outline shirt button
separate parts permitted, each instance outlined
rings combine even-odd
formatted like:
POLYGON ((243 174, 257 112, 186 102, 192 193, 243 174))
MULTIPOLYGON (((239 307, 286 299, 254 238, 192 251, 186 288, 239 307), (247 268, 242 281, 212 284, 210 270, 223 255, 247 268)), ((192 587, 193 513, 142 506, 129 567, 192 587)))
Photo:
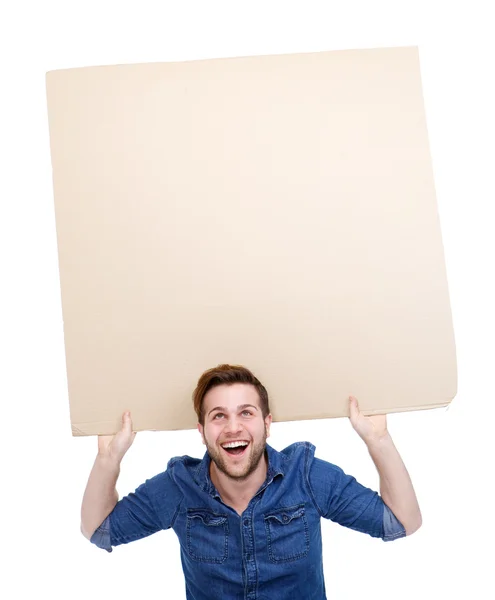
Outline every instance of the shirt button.
POLYGON ((283 515, 283 521, 286 522, 290 519, 289 518, 287 515, 283 515))
POLYGON ((249 526, 249 521, 248 519, 244 519, 244 524, 246 527, 249 526))

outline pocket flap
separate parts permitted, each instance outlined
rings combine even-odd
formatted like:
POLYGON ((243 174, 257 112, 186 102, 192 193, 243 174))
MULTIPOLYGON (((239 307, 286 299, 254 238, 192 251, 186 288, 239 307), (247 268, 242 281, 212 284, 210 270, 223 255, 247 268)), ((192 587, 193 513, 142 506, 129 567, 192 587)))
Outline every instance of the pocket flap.
POLYGON ((187 514, 188 518, 197 519, 201 520, 202 523, 208 526, 216 526, 224 524, 227 520, 227 516, 215 513, 214 513, 206 509, 188 509, 187 514))
POLYGON ((272 512, 265 515, 265 520, 272 520, 277 522, 283 525, 289 524, 292 520, 303 516, 305 511, 304 504, 295 506, 282 508, 272 512))

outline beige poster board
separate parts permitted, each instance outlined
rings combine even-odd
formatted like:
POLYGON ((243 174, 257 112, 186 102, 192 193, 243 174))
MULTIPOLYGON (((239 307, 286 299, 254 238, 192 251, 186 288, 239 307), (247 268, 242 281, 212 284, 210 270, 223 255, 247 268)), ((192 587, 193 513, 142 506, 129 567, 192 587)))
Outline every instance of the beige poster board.
POLYGON ((131 409, 135 430, 191 429, 196 423, 190 397, 201 372, 222 362, 242 364, 253 370, 269 390, 275 421, 345 416, 348 394, 357 396, 366 415, 446 406, 456 394, 456 355, 444 257, 428 143, 417 48, 412 47, 84 68, 48 72, 47 92, 71 422, 74 436, 116 432, 123 410, 131 409))

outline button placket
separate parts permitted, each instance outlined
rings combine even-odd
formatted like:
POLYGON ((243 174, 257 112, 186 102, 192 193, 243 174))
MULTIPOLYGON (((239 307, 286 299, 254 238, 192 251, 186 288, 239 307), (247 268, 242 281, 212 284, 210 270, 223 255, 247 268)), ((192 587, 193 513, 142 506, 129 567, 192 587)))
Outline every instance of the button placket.
POLYGON ((245 567, 246 580, 245 585, 245 600, 256 600, 257 578, 257 570, 254 556, 253 514, 255 502, 252 501, 244 513, 242 519, 242 523, 241 527, 243 543, 243 560, 245 567))

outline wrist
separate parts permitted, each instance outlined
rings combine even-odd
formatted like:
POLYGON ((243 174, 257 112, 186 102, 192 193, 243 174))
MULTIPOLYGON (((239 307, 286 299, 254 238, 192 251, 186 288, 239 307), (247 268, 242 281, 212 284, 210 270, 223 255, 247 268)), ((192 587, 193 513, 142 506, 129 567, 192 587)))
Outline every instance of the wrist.
POLYGON ((110 472, 114 472, 118 473, 120 470, 120 460, 116 458, 109 454, 102 453, 98 453, 96 458, 96 462, 99 468, 106 471, 110 472))
POLYGON ((389 448, 393 446, 393 442, 389 432, 387 431, 381 435, 371 436, 364 440, 367 447, 370 452, 383 450, 389 448))

